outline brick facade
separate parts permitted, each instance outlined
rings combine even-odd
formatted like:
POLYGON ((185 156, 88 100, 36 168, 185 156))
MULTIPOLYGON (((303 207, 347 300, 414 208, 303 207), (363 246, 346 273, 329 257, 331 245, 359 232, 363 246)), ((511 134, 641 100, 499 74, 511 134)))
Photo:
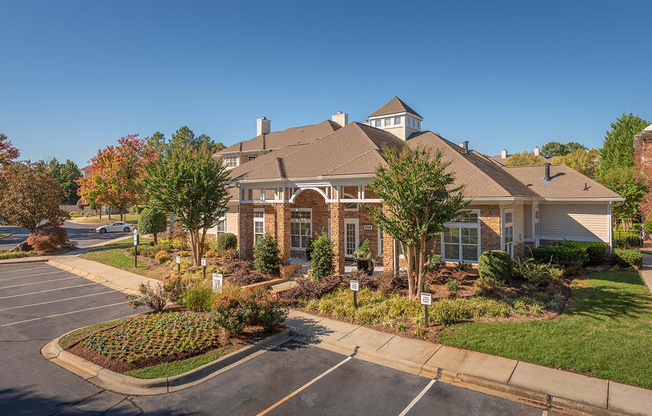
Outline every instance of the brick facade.
POLYGON ((341 203, 331 203, 330 206, 331 232, 331 240, 332 240, 334 256, 333 261, 335 272, 340 274, 344 272, 345 261, 344 254, 344 205, 341 203))
POLYGON ((240 258, 244 260, 251 260, 253 257, 253 216, 254 204, 240 204, 239 217, 239 250, 240 258))

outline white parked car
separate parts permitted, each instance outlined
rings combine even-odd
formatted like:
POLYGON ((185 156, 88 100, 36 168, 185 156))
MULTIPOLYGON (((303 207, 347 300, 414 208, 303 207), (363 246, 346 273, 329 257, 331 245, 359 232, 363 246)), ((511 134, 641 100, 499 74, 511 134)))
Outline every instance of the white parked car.
POLYGON ((123 222, 115 222, 108 225, 101 226, 96 228, 96 232, 102 233, 113 232, 129 232, 133 231, 134 226, 130 224, 123 222))

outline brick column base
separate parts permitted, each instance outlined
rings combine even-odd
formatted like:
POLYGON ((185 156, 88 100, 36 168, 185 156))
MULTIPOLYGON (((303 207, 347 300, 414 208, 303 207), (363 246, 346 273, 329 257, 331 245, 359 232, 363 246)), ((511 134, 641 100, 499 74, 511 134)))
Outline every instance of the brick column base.
POLYGON ((334 257, 333 258, 334 272, 340 274, 344 273, 345 260, 344 247, 344 217, 343 204, 341 203, 334 202, 330 204, 331 232, 331 239, 333 246, 334 257))

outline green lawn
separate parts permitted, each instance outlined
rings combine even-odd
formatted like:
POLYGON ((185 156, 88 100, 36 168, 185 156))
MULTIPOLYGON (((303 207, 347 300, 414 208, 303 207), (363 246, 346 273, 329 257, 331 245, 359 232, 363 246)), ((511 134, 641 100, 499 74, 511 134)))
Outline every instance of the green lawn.
POLYGON ((170 377, 176 375, 181 374, 208 363, 216 360, 229 353, 233 352, 233 348, 219 348, 201 355, 183 360, 158 364, 154 366, 134 370, 124 373, 126 375, 142 379, 151 379, 163 377, 170 377))
MULTIPOLYGON (((119 214, 112 214, 112 218, 108 220, 108 216, 104 215, 102 219, 96 218, 91 218, 77 221, 78 223, 83 224, 96 224, 100 225, 109 224, 117 221, 121 221, 119 214)), ((140 218, 140 214, 125 214, 122 221, 132 223, 137 223, 139 218, 140 218)))
MULTIPOLYGON (((106 245, 109 246, 116 245, 133 244, 133 234, 132 236, 123 238, 123 239, 115 241, 106 245)), ((147 244, 151 241, 153 241, 153 237, 146 237, 146 238, 141 236, 139 245, 147 244)))
POLYGON ((147 270, 151 267, 144 261, 138 261, 138 269, 134 268, 134 261, 133 257, 128 257, 124 255, 125 249, 123 246, 122 248, 107 249, 94 251, 83 254, 81 257, 86 259, 91 260, 114 267, 145 276, 147 276, 147 270))
POLYGON ((652 360, 650 356, 652 349, 652 296, 639 275, 631 272, 603 272, 576 279, 572 285, 572 298, 559 318, 547 321, 521 322, 473 322, 454 325, 439 334, 438 340, 443 343, 557 368, 570 370, 646 388, 652 388, 652 360))

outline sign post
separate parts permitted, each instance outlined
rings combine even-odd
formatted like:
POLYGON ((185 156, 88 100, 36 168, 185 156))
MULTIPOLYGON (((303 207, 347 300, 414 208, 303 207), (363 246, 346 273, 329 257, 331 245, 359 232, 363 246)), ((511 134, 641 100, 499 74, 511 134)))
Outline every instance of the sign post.
POLYGON ((203 269, 203 274, 204 280, 206 277, 206 268, 207 262, 205 257, 202 257, 201 260, 201 265, 203 269))
POLYGON ((214 293, 220 293, 222 292, 223 278, 223 274, 213 273, 212 276, 212 289, 214 293))
POLYGON ((134 241, 133 240, 134 247, 134 267, 137 268, 138 247, 139 237, 137 229, 134 229, 133 233, 134 241))
POLYGON ((178 271, 179 276, 180 274, 180 266, 181 256, 179 255, 177 255, 175 260, 176 260, 178 271))
POLYGON ((350 283, 350 290, 353 291, 354 307, 356 310, 357 308, 357 293, 359 290, 359 282, 356 280, 351 280, 350 283))
POLYGON ((428 328, 428 306, 432 306, 432 294, 428 293, 421 293, 420 304, 424 305, 425 313, 425 328, 428 328))

